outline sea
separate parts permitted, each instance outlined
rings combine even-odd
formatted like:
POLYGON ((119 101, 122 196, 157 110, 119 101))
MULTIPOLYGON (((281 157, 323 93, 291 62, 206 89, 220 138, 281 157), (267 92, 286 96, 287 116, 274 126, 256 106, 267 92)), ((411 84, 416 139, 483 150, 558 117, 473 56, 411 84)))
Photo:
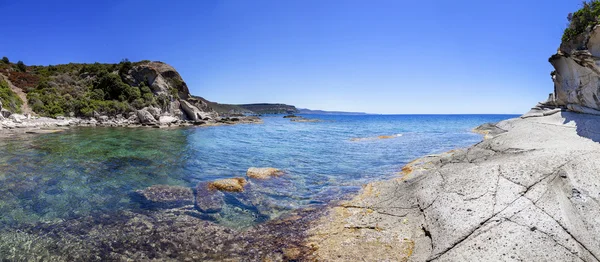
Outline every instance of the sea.
POLYGON ((274 167, 284 171, 285 175, 264 181, 248 180, 256 191, 251 195, 261 201, 244 201, 231 192, 221 211, 204 218, 219 224, 234 228, 246 228, 278 217, 296 209, 325 205, 354 195, 367 183, 397 177, 403 165, 416 158, 469 146, 481 141, 483 137, 470 131, 478 125, 513 118, 517 115, 304 115, 321 122, 295 122, 280 115, 262 116, 264 123, 205 127, 200 126, 176 128, 127 128, 85 127, 73 128, 60 133, 25 136, 0 140, 0 229, 7 230, 25 225, 62 221, 98 213, 108 214, 125 210, 134 212, 148 207, 131 196, 133 192, 155 185, 173 185, 194 188, 198 183, 226 178, 245 177, 249 167, 274 167))

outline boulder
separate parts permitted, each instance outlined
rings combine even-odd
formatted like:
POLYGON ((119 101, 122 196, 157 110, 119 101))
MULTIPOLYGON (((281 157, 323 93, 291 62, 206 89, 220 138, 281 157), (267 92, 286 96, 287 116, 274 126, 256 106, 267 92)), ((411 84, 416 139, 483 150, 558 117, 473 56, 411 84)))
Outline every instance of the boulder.
MULTIPOLYGON (((99 121, 102 122, 107 122, 109 119, 109 117, 105 115, 102 115, 98 117, 99 121)), ((64 119, 64 117, 61 118, 64 119)), ((57 119, 59 119, 58 117, 57 119)))
POLYGON ((190 188, 178 186, 160 185, 155 185, 144 189, 135 191, 135 199, 147 207, 152 208, 173 208, 185 206, 194 204, 194 197, 193 192, 190 188))
POLYGON ((142 110, 137 110, 137 117, 140 123, 145 124, 152 123, 156 123, 156 119, 153 117, 151 113, 144 109, 140 109, 142 110))
POLYGON ((170 124, 175 122, 179 120, 178 119, 174 117, 170 116, 160 116, 159 119, 159 123, 164 125, 165 124, 170 124))
POLYGON ((196 121, 198 121, 212 118, 210 113, 201 111, 201 110, 187 101, 183 100, 180 100, 181 107, 184 112, 189 120, 196 121))
POLYGON ((199 182, 195 188, 196 193, 195 200, 195 207, 200 211, 206 213, 214 213, 219 212, 224 204, 224 194, 220 191, 211 186, 210 182, 199 182))
POLYGON ((209 188, 227 192, 242 192, 244 191, 244 187, 247 183, 246 179, 242 178, 231 178, 227 179, 223 179, 214 181, 208 184, 209 188))
POLYGON ((150 106, 152 107, 148 107, 144 108, 146 110, 152 115, 154 119, 159 119, 159 118, 161 114, 161 109, 157 108, 150 106))
POLYGON ((254 167, 250 167, 247 171, 247 175, 249 178, 260 179, 267 179, 272 177, 279 176, 283 174, 283 171, 280 170, 275 168, 270 167, 260 168, 254 167))
POLYGON ((1 115, 5 118, 9 118, 12 113, 9 111, 5 109, 0 109, 0 115, 1 115))
POLYGON ((12 114, 9 116, 9 120, 10 119, 17 123, 22 123, 23 120, 27 119, 27 117, 23 115, 19 114, 12 114))

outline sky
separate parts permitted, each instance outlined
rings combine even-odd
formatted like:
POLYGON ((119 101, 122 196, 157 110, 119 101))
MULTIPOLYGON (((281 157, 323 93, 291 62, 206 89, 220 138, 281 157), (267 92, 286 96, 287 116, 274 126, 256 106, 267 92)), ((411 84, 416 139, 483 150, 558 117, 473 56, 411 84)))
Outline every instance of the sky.
POLYGON ((470 0, 284 0, 209 0, 181 1, 129 0, 52 1, 0 0, 0 12, 3 18, 0 27, 0 56, 7 56, 13 61, 21 60, 30 66, 69 63, 116 63, 123 59, 163 61, 175 67, 194 94, 216 102, 237 104, 266 102, 291 104, 301 108, 391 114, 405 114, 524 113, 538 102, 546 99, 553 89, 550 73, 553 69, 547 59, 556 52, 567 23, 567 14, 581 8, 581 0, 516 0, 494 1, 470 0))

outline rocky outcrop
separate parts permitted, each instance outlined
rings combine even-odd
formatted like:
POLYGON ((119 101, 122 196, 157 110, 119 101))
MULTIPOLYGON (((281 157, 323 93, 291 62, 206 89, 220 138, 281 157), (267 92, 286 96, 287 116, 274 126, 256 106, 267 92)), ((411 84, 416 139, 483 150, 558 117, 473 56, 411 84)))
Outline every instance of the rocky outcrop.
POLYGON ((172 94, 171 90, 176 90, 180 98, 186 99, 190 97, 189 89, 177 71, 171 66, 162 62, 154 61, 156 62, 145 62, 134 66, 130 69, 125 77, 125 81, 129 84, 135 86, 139 86, 143 84, 151 88, 152 92, 158 95, 162 94, 167 95, 172 94))
POLYGON ((187 118, 193 121, 207 120, 212 118, 212 116, 210 113, 202 111, 197 107, 193 105, 189 102, 184 100, 180 100, 182 110, 186 113, 187 118))
POLYGON ((486 123, 477 127, 472 130, 473 132, 478 133, 484 135, 484 139, 489 139, 502 133, 506 132, 506 130, 499 128, 496 124, 490 123, 486 123))
POLYGON ((580 35, 567 43, 563 43, 557 53, 548 60, 556 70, 551 74, 554 84, 554 93, 546 104, 566 108, 572 111, 584 113, 598 113, 595 111, 600 110, 600 90, 598 87, 600 84, 600 26, 595 26, 593 29, 580 35))
POLYGON ((372 183, 364 187, 360 195, 334 208, 316 224, 306 245, 314 249, 316 258, 320 261, 366 260, 371 261, 600 261, 600 221, 596 219, 600 214, 600 187, 596 181, 600 180, 600 167, 597 160, 600 156, 600 136, 597 131, 600 127, 600 117, 566 112, 559 112, 552 115, 503 121, 495 126, 504 131, 470 148, 422 158, 412 162, 403 169, 402 176, 390 181, 372 183))

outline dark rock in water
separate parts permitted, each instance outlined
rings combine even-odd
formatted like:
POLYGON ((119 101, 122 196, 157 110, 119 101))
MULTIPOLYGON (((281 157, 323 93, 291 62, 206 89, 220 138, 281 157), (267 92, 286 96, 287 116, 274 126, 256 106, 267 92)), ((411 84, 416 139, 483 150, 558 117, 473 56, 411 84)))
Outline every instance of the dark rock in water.
POLYGON ((190 188, 178 186, 159 185, 155 185, 147 188, 143 190, 139 190, 135 191, 134 198, 140 202, 144 205, 150 208, 173 208, 180 207, 188 205, 192 205, 194 202, 194 198, 192 190, 190 188))
POLYGON ((295 118, 299 117, 293 114, 289 114, 291 115, 287 115, 282 118, 295 118))
POLYGON ((25 225, 19 230, 0 230, 0 256, 9 261, 183 261, 314 261, 311 249, 302 244, 306 241, 308 224, 321 216, 320 210, 298 210, 288 216, 243 230, 236 230, 199 219, 188 211, 153 210, 136 213, 127 211, 111 212, 100 212, 93 215, 66 220, 32 225, 25 225))
POLYGON ((219 212, 224 204, 224 194, 220 191, 212 187, 210 182, 199 182, 196 187, 195 207, 199 210, 206 213, 212 213, 219 212))
POLYGON ((294 118, 296 119, 291 119, 292 122, 323 122, 323 120, 319 119, 300 118, 294 118))

